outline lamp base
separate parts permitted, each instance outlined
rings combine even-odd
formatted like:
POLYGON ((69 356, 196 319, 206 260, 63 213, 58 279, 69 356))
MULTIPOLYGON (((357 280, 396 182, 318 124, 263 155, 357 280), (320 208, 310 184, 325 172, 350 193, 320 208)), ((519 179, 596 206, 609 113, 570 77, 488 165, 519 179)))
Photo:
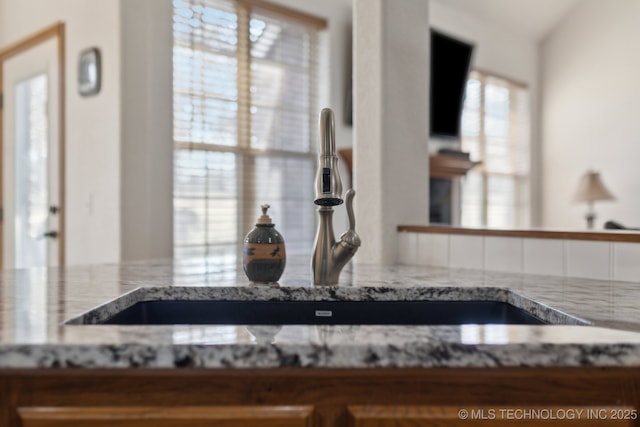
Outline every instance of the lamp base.
POLYGON ((590 212, 585 215, 585 216, 587 223, 587 228, 589 229, 593 229, 596 216, 595 213, 591 212, 590 212))

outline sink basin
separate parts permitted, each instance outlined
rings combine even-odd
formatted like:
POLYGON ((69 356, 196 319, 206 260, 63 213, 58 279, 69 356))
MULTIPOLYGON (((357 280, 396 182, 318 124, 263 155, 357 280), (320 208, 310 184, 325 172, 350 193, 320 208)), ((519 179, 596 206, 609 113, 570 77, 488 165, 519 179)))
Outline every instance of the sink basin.
POLYGON ((472 323, 477 324, 544 324, 548 323, 524 310, 505 302, 491 301, 209 301, 199 301, 150 301, 138 302, 109 318, 102 324, 134 325, 197 324, 292 325, 297 324, 357 325, 362 324, 393 325, 455 325, 472 323))
POLYGON ((477 288, 436 287, 414 288, 390 288, 378 287, 346 288, 210 287, 176 287, 141 287, 66 321, 67 325, 105 324, 110 325, 337 325, 437 325, 492 324, 530 325, 561 324, 585 325, 590 323, 506 289, 493 287, 477 288))

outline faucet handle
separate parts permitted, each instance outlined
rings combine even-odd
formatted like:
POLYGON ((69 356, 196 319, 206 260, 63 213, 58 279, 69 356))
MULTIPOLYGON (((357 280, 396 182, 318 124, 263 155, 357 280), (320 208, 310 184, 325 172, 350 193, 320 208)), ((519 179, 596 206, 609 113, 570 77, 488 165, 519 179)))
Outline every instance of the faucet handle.
POLYGON ((348 219, 348 230, 340 236, 340 240, 352 246, 359 247, 361 244, 361 240, 355 230, 355 217, 353 207, 353 199, 355 196, 355 190, 349 189, 345 195, 345 206, 347 211, 348 219))

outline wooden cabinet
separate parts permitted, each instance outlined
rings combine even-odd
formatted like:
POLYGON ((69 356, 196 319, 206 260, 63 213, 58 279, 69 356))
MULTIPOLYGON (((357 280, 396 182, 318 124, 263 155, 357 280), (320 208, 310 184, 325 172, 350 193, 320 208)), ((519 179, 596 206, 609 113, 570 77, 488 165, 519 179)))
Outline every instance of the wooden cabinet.
POLYGON ((235 426, 258 427, 310 427, 312 407, 308 406, 150 406, 143 407, 109 406, 88 407, 76 406, 64 406, 62 407, 26 407, 18 408, 19 419, 24 427, 184 427, 226 427, 235 426))
POLYGON ((398 369, 179 369, 85 370, 81 369, 0 371, 0 427, 167 427, 298 426, 303 427, 472 426, 640 426, 634 415, 640 405, 640 368, 575 368, 567 369, 545 368, 497 368, 475 369, 468 368, 398 369), (547 420, 539 417, 498 416, 490 411, 511 410, 591 410, 591 416, 547 420))

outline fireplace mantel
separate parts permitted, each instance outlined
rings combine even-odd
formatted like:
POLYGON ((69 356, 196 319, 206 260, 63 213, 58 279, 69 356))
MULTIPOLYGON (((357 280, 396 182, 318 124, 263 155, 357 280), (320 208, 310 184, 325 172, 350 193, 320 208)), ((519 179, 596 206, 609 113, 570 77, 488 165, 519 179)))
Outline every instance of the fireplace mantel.
POLYGON ((472 168, 481 163, 482 162, 472 161, 462 156, 439 154, 430 156, 429 163, 430 171, 429 169, 430 177, 437 178, 442 178, 449 179, 464 176, 472 168))

